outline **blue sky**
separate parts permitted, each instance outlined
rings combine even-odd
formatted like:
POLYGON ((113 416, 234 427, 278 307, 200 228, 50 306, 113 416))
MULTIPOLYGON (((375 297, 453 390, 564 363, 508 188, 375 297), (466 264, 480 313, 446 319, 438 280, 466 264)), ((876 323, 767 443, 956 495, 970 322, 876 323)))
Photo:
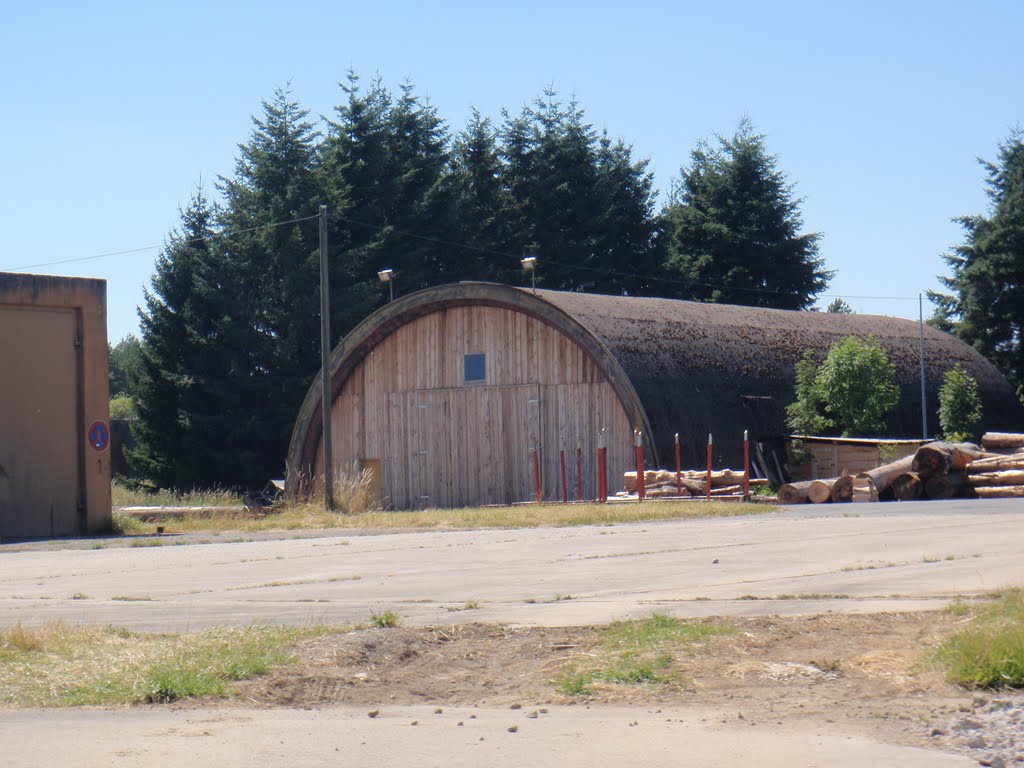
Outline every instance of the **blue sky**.
POLYGON ((108 335, 113 342, 138 328, 136 312, 159 249, 197 182, 232 173, 238 144, 248 139, 252 116, 275 87, 291 81, 294 95, 313 114, 329 114, 342 97, 338 84, 349 67, 394 86, 409 77, 457 131, 473 107, 493 117, 505 106, 515 112, 551 83, 564 95, 575 94, 593 125, 633 144, 636 155, 649 158, 658 188, 665 193, 698 140, 734 130, 741 116, 750 117, 802 198, 805 230, 822 232, 821 254, 837 275, 822 302, 843 295, 858 312, 917 317, 917 293, 938 286, 935 276, 947 272, 940 255, 962 238, 952 217, 987 210, 980 157, 995 158, 999 142, 1024 121, 1023 4, 1016 2, 652 2, 524 2, 233 3, 84 3, 59 1, 33 7, 24 2, 5 10, 0 30, 0 67, 7 77, 0 161, 0 270, 30 267, 27 271, 106 278, 108 282, 108 335))

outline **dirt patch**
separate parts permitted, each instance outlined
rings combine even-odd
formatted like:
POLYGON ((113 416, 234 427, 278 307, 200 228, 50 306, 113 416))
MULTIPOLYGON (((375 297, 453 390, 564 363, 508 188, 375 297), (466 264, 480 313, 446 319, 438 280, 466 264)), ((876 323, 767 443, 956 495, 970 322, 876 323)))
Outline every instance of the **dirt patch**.
POLYGON ((961 627, 963 620, 946 612, 898 614, 838 615, 704 620, 733 627, 735 634, 715 637, 678 655, 665 682, 637 685, 594 684, 588 697, 561 695, 552 680, 601 653, 601 628, 519 628, 472 624, 449 627, 369 629, 307 641, 299 649, 300 661, 265 677, 238 684, 235 702, 248 706, 317 708, 339 704, 365 706, 370 713, 381 707, 414 704, 540 708, 547 704, 610 704, 634 706, 660 713, 659 707, 694 707, 702 718, 765 728, 796 721, 811 721, 840 732, 870 734, 887 741, 964 752, 987 764, 994 747, 1002 750, 1007 762, 1024 759, 1016 717, 1024 708, 1024 698, 971 693, 946 683, 941 672, 928 661, 940 641, 961 627))
POLYGON ((971 696, 944 682, 938 671, 925 664, 926 656, 961 620, 942 612, 906 614, 824 615, 791 618, 767 617, 725 620, 737 633, 709 640, 676 659, 669 682, 643 685, 598 685, 587 698, 561 696, 552 681, 563 670, 595 653, 601 628, 519 628, 471 624, 448 627, 369 629, 310 640, 298 648, 299 662, 261 678, 238 685, 240 700, 270 706, 313 707, 335 704, 416 704, 505 705, 579 701, 627 704, 686 704, 736 707, 738 715, 763 719, 824 715, 829 718, 877 718, 921 722, 937 710, 958 706, 971 696))

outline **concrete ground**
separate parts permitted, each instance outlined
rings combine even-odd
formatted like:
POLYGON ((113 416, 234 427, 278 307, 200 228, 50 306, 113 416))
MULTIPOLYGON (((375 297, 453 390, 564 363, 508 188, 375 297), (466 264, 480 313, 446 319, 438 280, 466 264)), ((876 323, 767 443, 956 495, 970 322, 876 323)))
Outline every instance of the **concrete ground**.
POLYGON ((868 733, 838 733, 827 723, 808 723, 797 726, 741 722, 734 713, 636 709, 619 707, 558 707, 532 720, 521 711, 447 707, 440 715, 430 706, 384 709, 372 720, 363 709, 340 708, 318 711, 276 710, 210 710, 186 711, 133 709, 120 711, 73 710, 0 712, 0 740, 5 768, 112 768, 210 766, 222 768, 398 765, 435 768, 576 768, 643 766, 650 768, 703 768, 757 765, 761 768, 863 768, 867 766, 899 766, 903 768, 965 768, 977 764, 968 758, 911 747, 880 743, 868 733))
MULTIPOLYGON (((395 610, 408 625, 475 621, 550 626, 599 623, 661 611, 680 616, 781 614, 925 609, 941 606, 956 596, 976 595, 1024 581, 1024 502, 1009 500, 830 506, 786 510, 752 517, 557 529, 327 536, 234 541, 228 536, 206 536, 212 543, 164 536, 156 547, 0 546, 0 626, 61 618, 73 622, 113 624, 139 630, 179 631, 256 621, 335 623, 365 621, 372 610, 395 610), (480 604, 476 610, 448 611, 470 601, 480 604)), ((321 711, 128 709, 0 712, 0 742, 5 766, 165 766, 193 764, 297 766, 401 761, 412 765, 667 765, 857 766, 866 765, 937 766, 972 765, 964 758, 883 743, 872 733, 837 733, 831 725, 811 721, 795 726, 739 724, 726 712, 576 707, 554 708, 547 716, 526 721, 520 712, 491 709, 455 710, 436 717, 432 708, 383 709, 379 719, 345 707, 321 711)))
POLYGON ((679 616, 785 614, 827 611, 860 612, 933 608, 958 595, 972 595, 1020 583, 1024 577, 1024 503, 1016 500, 825 506, 746 517, 569 528, 331 536, 231 542, 229 536, 205 536, 214 544, 178 543, 173 535, 150 541, 161 546, 11 551, 0 545, 0 626, 59 618, 77 622, 114 624, 136 630, 179 631, 256 621, 345 623, 365 621, 372 610, 395 610, 406 624, 444 624, 473 621, 552 626, 600 623, 662 611, 679 616), (449 611, 470 601, 480 604, 476 611, 449 611))

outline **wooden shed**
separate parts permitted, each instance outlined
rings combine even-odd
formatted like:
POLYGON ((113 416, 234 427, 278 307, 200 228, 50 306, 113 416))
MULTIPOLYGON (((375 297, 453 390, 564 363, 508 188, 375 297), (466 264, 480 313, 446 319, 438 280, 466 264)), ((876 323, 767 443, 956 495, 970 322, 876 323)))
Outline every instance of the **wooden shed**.
POLYGON ((798 443, 800 452, 806 457, 796 470, 791 466, 791 472, 794 480, 822 479, 833 478, 845 473, 855 475, 914 454, 925 440, 858 438, 795 435, 790 437, 791 444, 798 443))
MULTIPOLYGON (((462 283, 431 288, 398 299, 369 316, 334 349, 329 364, 335 474, 369 469, 384 507, 398 509, 523 501, 533 497, 533 457, 536 450, 545 498, 561 497, 560 454, 566 451, 568 488, 576 490, 575 449, 582 450, 584 496, 595 498, 597 486, 594 456, 602 430, 607 444, 610 490, 619 489, 623 470, 634 466, 633 430, 642 431, 649 467, 673 461, 673 433, 681 433, 685 465, 703 465, 708 432, 715 433, 715 466, 740 466, 745 428, 754 440, 781 439, 786 432, 784 408, 793 398, 794 365, 807 347, 825 352, 831 344, 849 335, 876 336, 895 365, 903 396, 889 427, 894 436, 919 437, 918 324, 895 318, 771 310, 660 299, 531 290, 485 283, 462 283)), ((978 381, 990 426, 1017 426, 1024 415, 1007 381, 974 350, 948 335, 925 328, 928 392, 934 404, 942 374, 959 361, 978 381)), ((287 458, 287 494, 305 493, 322 473, 321 436, 322 392, 316 378, 298 414, 287 458)))
POLYGON ((0 358, 4 366, 0 386, 0 537, 43 537, 78 534, 108 529, 111 521, 111 507, 106 320, 106 283, 102 280, 5 273, 0 273, 0 358))

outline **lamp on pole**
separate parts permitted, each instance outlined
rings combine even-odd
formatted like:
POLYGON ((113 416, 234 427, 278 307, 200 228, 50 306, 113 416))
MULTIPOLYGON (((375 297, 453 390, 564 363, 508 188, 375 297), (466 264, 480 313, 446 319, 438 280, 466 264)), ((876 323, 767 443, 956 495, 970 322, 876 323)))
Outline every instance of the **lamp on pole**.
POLYGON ((389 268, 378 271, 377 275, 380 281, 388 284, 389 292, 389 303, 393 302, 393 293, 394 271, 389 268))
POLYGON ((536 272, 537 256, 528 256, 521 259, 521 265, 524 271, 530 273, 532 289, 536 294, 536 272))

